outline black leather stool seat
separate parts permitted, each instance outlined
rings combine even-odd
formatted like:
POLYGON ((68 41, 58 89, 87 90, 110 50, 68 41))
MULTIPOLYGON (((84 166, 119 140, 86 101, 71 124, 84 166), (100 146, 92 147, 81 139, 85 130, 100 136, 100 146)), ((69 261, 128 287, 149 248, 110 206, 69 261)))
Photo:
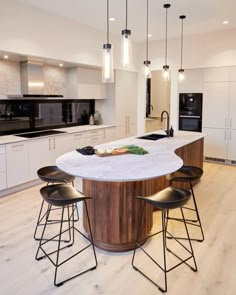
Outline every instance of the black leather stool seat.
POLYGON ((40 192, 44 200, 48 203, 55 206, 67 206, 88 199, 92 199, 89 197, 87 197, 78 191, 73 187, 67 184, 56 184, 54 185, 46 186, 40 189, 40 192))
POLYGON ((160 209, 173 209, 181 207, 188 201, 191 195, 190 191, 171 187, 169 187, 153 195, 146 197, 138 197, 138 198, 143 200, 151 205, 160 209))
POLYGON ((193 166, 182 166, 180 169, 168 175, 167 178, 172 181, 183 181, 181 182, 195 181, 199 180, 203 174, 203 170, 201 168, 193 166))
POLYGON ((70 183, 74 181, 75 177, 66 173, 58 168, 57 166, 47 166, 40 168, 37 172, 38 176, 42 181, 50 183, 55 183, 53 182, 60 183, 70 183))

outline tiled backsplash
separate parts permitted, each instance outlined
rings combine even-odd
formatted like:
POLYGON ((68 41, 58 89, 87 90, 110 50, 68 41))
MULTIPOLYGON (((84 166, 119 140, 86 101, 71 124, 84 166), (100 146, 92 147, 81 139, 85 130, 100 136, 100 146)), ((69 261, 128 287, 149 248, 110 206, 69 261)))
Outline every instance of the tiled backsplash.
POLYGON ((19 62, 10 61, 0 60, 0 98, 7 98, 8 93, 9 94, 19 94, 21 93, 20 72, 20 66, 19 62))

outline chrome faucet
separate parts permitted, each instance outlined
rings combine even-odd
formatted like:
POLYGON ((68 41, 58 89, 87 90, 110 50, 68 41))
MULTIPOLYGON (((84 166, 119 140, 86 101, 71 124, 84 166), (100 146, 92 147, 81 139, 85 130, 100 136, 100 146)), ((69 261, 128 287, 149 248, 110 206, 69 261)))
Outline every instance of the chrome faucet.
POLYGON ((170 117, 169 119, 169 113, 166 111, 162 111, 161 116, 161 122, 163 122, 163 116, 165 112, 167 116, 167 128, 166 133, 168 137, 170 136, 169 121, 170 117))

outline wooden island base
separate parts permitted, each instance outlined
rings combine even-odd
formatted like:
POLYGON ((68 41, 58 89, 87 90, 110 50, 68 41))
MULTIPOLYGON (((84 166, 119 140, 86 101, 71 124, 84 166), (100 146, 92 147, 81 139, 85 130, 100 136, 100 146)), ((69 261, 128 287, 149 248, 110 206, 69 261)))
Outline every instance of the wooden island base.
MULTIPOLYGON (((85 195, 92 197, 88 202, 88 207, 95 246, 107 251, 119 252, 132 250, 135 246, 135 242, 139 225, 141 209, 143 202, 137 199, 137 196, 148 196, 157 192, 168 186, 168 182, 165 176, 143 181, 121 182, 111 182, 88 180, 83 179, 83 191, 85 195)), ((180 156, 183 160, 185 165, 194 165, 202 168, 203 162, 203 138, 176 150, 176 154, 180 156)), ((153 207, 147 204, 140 235, 143 240, 150 233, 153 223, 153 207)), ((84 219, 84 228, 88 233, 88 227, 87 220, 84 219)))

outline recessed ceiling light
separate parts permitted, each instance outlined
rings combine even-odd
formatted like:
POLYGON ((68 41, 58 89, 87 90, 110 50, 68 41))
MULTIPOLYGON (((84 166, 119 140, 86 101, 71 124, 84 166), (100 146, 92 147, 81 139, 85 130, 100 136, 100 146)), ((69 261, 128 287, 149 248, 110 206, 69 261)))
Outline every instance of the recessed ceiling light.
POLYGON ((8 55, 4 55, 4 59, 8 59, 8 55))
POLYGON ((115 18, 114 17, 110 17, 109 20, 110 21, 115 21, 115 18))
POLYGON ((229 22, 230 21, 226 20, 224 21, 223 22, 224 26, 225 25, 229 23, 229 22))
POLYGON ((151 36, 152 38, 152 34, 148 34, 149 39, 151 36))
POLYGON ((60 63, 59 66, 62 67, 63 67, 63 63, 60 63))

